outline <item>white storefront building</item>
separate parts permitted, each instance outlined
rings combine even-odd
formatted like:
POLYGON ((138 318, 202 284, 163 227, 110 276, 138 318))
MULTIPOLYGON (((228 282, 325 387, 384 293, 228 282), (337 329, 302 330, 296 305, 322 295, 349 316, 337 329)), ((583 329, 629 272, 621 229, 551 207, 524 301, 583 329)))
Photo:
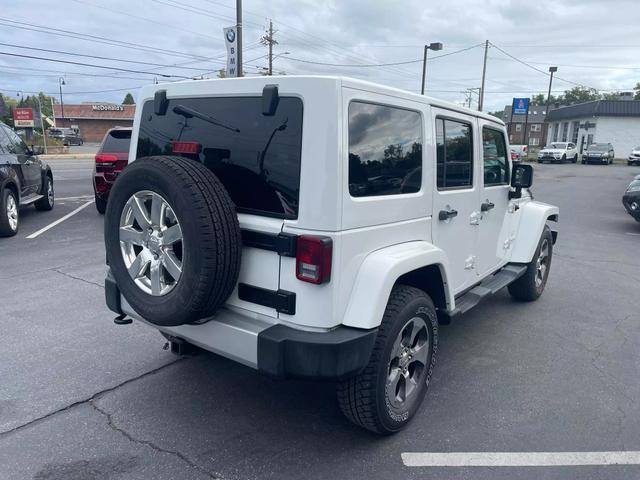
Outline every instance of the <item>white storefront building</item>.
POLYGON ((576 144, 581 154, 591 143, 612 143, 617 158, 627 158, 633 148, 640 146, 640 101, 628 100, 599 100, 556 109, 549 112, 546 119, 548 124, 547 143, 555 141, 562 142, 572 142, 576 144))

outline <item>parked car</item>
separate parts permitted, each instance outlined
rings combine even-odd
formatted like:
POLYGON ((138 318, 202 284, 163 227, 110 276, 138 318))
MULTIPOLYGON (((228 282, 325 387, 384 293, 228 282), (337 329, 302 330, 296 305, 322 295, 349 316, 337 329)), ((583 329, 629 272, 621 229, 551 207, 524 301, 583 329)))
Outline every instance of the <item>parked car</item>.
POLYGON ((49 165, 37 157, 38 149, 27 146, 19 135, 4 123, 0 122, 0 236, 14 236, 19 230, 19 209, 24 206, 33 204, 39 210, 51 210, 54 205, 54 191, 53 176, 49 165))
POLYGON ((551 163, 569 161, 576 164, 578 160, 578 152, 575 144, 570 142, 553 142, 549 145, 544 147, 538 154, 538 164, 547 161, 551 163))
POLYGON ((528 154, 528 146, 526 145, 512 145, 510 146, 511 150, 515 152, 517 156, 517 161, 522 161, 527 158, 528 154))
POLYGON ((582 155, 582 164, 594 163, 607 164, 607 165, 612 164, 615 157, 615 153, 611 143, 594 143, 589 146, 582 155))
POLYGON ((640 222, 640 174, 630 183, 625 192, 622 199, 623 204, 628 213, 637 221, 640 222))
POLYGON ((338 403, 349 420, 376 433, 389 434, 400 430, 418 413, 435 365, 439 322, 447 324, 505 286, 517 301, 534 301, 543 293, 549 274, 556 235, 546 223, 558 219, 559 208, 532 200, 529 190, 534 169, 527 164, 510 165, 506 125, 496 117, 416 94, 356 80, 336 77, 282 76, 172 83, 143 87, 133 125, 131 160, 110 192, 104 230, 108 269, 105 285, 105 299, 120 325, 141 319, 167 336, 175 352, 192 343, 273 376, 338 380, 338 403), (392 172, 379 191, 381 168, 392 172), (474 146, 479 136, 488 154, 474 146), (374 183, 373 187, 352 190, 351 186, 374 183), (430 131, 438 132, 432 143, 430 131))
POLYGON ((53 127, 48 129, 48 136, 59 141, 63 143, 64 146, 77 145, 83 145, 83 140, 81 136, 79 131, 69 128, 57 128, 53 127))
POLYGON ((629 156, 627 161, 628 165, 640 165, 640 146, 638 146, 633 149, 629 156))
POLYGON ((132 129, 117 127, 109 130, 105 135, 95 156, 93 179, 95 202, 96 209, 101 215, 105 213, 110 190, 118 175, 126 166, 128 162, 129 149, 132 129))

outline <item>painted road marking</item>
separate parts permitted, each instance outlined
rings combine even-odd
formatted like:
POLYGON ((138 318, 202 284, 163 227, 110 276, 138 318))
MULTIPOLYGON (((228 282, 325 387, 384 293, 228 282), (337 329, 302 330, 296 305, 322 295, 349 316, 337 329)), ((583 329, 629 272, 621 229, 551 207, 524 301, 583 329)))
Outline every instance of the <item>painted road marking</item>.
POLYGON ((92 195, 83 195, 81 196, 61 197, 56 197, 55 201, 63 201, 82 200, 88 200, 95 197, 92 195))
POLYGON ((27 239, 31 239, 35 238, 52 228, 66 220, 79 212, 94 202, 94 199, 77 208, 68 214, 55 221, 41 229, 37 231, 26 237, 27 239))
POLYGON ((604 452, 460 452, 438 453, 401 453, 403 464, 409 467, 498 467, 502 466, 513 467, 573 466, 598 465, 640 465, 640 451, 614 451, 604 452))

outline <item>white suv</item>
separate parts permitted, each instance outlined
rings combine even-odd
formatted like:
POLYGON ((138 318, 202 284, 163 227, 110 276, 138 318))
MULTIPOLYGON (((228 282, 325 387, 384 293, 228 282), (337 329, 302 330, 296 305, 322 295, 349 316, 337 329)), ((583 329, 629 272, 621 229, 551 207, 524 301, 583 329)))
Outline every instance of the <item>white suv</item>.
POLYGON ((538 156, 538 163, 542 163, 545 161, 549 161, 550 163, 557 162, 564 162, 569 161, 572 163, 577 163, 579 155, 575 144, 570 142, 554 142, 539 151, 538 156))
POLYGON ((347 78, 289 76, 197 81, 143 87, 134 123, 129 165, 115 182, 106 210, 105 237, 109 270, 105 285, 107 305, 118 314, 117 323, 129 323, 132 316, 160 330, 176 347, 190 343, 275 376, 337 379, 338 399, 343 412, 354 422, 377 433, 396 433, 413 417, 424 398, 434 366, 439 324, 446 324, 505 286, 516 300, 537 300, 546 285, 556 236, 545 223, 558 220, 558 208, 531 200, 531 165, 511 165, 505 125, 495 117, 415 94, 347 78))

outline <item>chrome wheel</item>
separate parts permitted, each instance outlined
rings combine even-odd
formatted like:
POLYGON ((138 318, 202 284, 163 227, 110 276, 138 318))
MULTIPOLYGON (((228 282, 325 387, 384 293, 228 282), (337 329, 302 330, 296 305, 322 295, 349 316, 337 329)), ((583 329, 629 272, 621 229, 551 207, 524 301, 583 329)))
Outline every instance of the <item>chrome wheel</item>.
POLYGON ((386 383, 386 394, 388 402, 395 408, 406 410, 408 405, 415 396, 428 368, 427 363, 429 357, 430 343, 429 332, 425 320, 420 317, 412 317, 400 331, 394 343, 388 368, 386 383))
POLYGON ((182 274, 184 253, 182 229, 174 211, 166 200, 155 192, 145 190, 136 193, 129 198, 124 207, 121 217, 119 231, 120 248, 128 273, 138 287, 145 292, 154 296, 161 296, 170 292, 177 284, 182 274))
POLYGON ((54 202, 54 190, 53 183, 51 179, 47 177, 47 195, 48 201, 50 206, 53 206, 54 202))
POLYGON ((11 192, 7 197, 6 213, 7 215, 9 225, 11 229, 15 232, 18 226, 18 210, 17 203, 13 194, 11 192))
POLYGON ((549 243, 547 238, 544 238, 540 247, 540 251, 536 263, 536 271, 535 282, 536 288, 540 288, 545 280, 548 269, 549 263, 549 243))

